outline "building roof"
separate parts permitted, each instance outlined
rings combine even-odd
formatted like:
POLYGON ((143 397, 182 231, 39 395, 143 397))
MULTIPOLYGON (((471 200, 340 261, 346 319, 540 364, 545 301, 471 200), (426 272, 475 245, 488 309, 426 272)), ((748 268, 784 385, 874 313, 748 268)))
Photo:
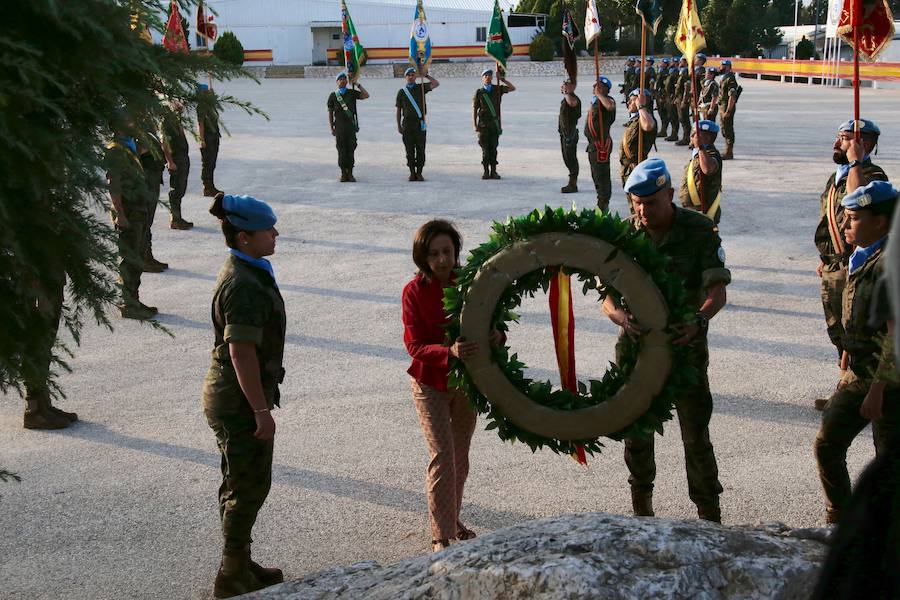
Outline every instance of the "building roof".
MULTIPOLYGON (((426 16, 429 8, 442 9, 493 11, 494 0, 427 0, 425 4, 426 16)), ((353 4, 373 4, 414 7, 417 3, 416 0, 353 0, 353 4)), ((500 0, 499 3, 501 8, 507 13, 511 12, 516 4, 514 0, 500 0)))

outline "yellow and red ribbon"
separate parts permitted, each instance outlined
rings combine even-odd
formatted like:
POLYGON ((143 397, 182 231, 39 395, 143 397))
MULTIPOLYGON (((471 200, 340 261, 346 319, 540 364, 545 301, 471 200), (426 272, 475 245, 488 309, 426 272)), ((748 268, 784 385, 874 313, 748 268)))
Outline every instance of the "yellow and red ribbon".
MULTIPOLYGON (((551 279, 549 290, 549 302, 555 350, 562 388, 576 394, 578 393, 575 363, 574 328, 574 315, 572 301, 570 276, 565 274, 560 267, 551 279)), ((578 446, 572 456, 579 464, 587 465, 586 455, 583 446, 578 446)))

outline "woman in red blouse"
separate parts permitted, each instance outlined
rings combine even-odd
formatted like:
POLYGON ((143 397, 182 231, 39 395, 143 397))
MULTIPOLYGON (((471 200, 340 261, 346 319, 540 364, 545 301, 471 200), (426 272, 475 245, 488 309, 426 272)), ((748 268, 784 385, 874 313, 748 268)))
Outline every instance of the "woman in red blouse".
MULTIPOLYGON (((402 315, 404 327, 404 343, 413 360, 408 372, 411 377, 412 394, 430 456, 426 479, 433 552, 449 547, 451 539, 465 540, 475 537, 475 533, 464 526, 459 519, 463 491, 469 468, 468 453, 477 415, 462 391, 448 388, 448 361, 450 356, 465 359, 479 350, 477 343, 458 340, 446 346, 444 326, 448 320, 443 308, 443 288, 454 284, 453 270, 460 264, 461 236, 449 221, 432 219, 417 230, 413 244, 413 259, 418 269, 416 276, 404 287, 402 298, 402 315)), ((491 342, 499 342, 503 337, 497 332, 492 332, 491 342)))

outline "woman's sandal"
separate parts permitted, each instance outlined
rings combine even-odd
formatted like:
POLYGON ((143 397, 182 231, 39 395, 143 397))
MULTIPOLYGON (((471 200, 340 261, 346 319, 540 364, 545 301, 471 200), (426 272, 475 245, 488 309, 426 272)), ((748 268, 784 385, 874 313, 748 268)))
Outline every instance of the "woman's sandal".
POLYGON ((438 552, 449 547, 451 542, 447 539, 441 539, 439 540, 432 540, 432 552, 438 552))
POLYGON ((477 534, 460 523, 458 526, 457 539, 461 541, 473 539, 473 538, 477 537, 477 534))

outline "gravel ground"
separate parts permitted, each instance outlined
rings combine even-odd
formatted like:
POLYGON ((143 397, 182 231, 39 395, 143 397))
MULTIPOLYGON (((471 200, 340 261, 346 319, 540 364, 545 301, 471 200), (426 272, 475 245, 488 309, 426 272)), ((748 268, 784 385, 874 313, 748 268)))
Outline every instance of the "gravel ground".
MULTIPOLYGON (((514 81, 520 90, 505 98, 499 182, 480 180, 480 152, 471 129, 471 96, 477 80, 447 80, 431 95, 426 183, 407 183, 402 143, 395 129, 393 101, 401 80, 368 80, 372 99, 361 103, 356 185, 341 185, 324 106, 331 81, 273 80, 224 84, 221 89, 257 103, 272 120, 229 112, 218 169, 218 187, 271 201, 279 216, 280 244, 273 260, 288 309, 287 375, 278 422, 273 489, 254 531, 256 558, 285 567, 288 578, 369 558, 385 564, 427 551, 429 538, 423 481, 427 455, 410 397, 400 319, 399 293, 413 272, 409 246, 416 226, 434 216, 451 217, 461 229, 468 249, 486 239, 492 221, 548 204, 590 206, 595 202, 586 159, 582 153, 581 193, 562 197, 558 190, 566 181, 556 131, 559 80, 536 78, 514 81)), ((60 378, 69 398, 59 405, 79 413, 81 422, 61 432, 24 431, 19 397, 0 397, 0 465, 22 475, 22 483, 0 485, 0 578, 6 598, 209 598, 220 548, 216 503, 219 457, 198 401, 212 343, 209 309, 214 278, 225 254, 221 236, 199 193, 199 152, 193 147, 190 194, 185 201, 186 217, 198 224, 192 232, 170 231, 162 209, 154 230, 156 255, 173 267, 164 274, 145 276, 141 297, 162 310, 160 320, 175 337, 114 317, 115 333, 89 326, 71 364, 75 371, 60 378)), ((782 521, 797 527, 821 525, 825 511, 811 448, 819 420, 812 399, 831 390, 838 376, 821 314, 812 233, 818 217, 818 196, 833 166, 830 157, 836 126, 851 116, 852 91, 742 80, 745 89, 737 116, 737 160, 725 164, 722 235, 735 282, 729 288, 729 304, 712 325, 710 378, 716 404, 710 431, 720 467, 725 522, 782 521)), ((539 517, 586 511, 629 512, 630 505, 621 445, 613 442, 584 469, 568 458, 501 442, 481 422, 472 444, 472 468, 463 513, 464 521, 480 533, 539 517)), ((657 515, 692 519, 677 425, 672 421, 658 442, 657 515)), ((598 377, 612 353, 615 330, 600 314, 594 299, 579 299, 575 314, 580 377, 598 377)), ((554 369, 547 302, 540 297, 524 307, 525 319, 511 331, 512 344, 539 375, 554 369)), ((877 121, 886 135, 876 160, 891 175, 900 173, 898 91, 865 89, 862 115, 877 121)), ((868 429, 851 448, 848 461, 855 475, 874 454, 868 429)), ((689 152, 661 140, 658 150, 679 182, 689 152)), ((616 184, 612 210, 628 211, 616 184)), ((613 132, 620 136, 622 106, 613 132)))

